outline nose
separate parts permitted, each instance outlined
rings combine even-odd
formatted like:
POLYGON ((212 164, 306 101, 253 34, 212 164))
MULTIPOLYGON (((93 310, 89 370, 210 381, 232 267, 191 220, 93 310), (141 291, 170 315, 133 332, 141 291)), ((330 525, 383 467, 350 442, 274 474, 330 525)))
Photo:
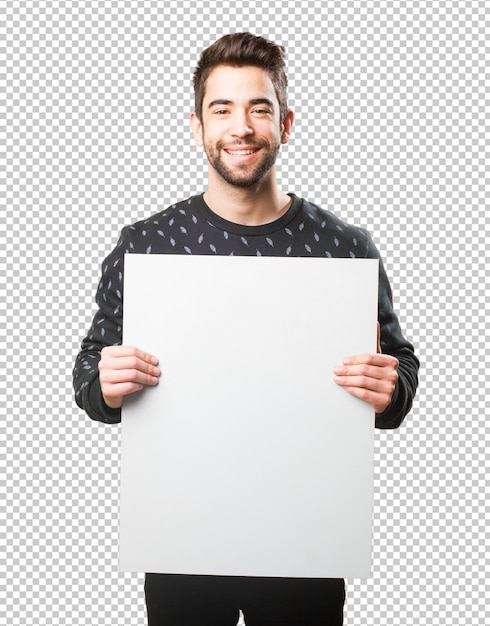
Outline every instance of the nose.
POLYGON ((252 125, 246 113, 236 112, 233 116, 230 131, 232 135, 241 138, 252 135, 254 132, 252 125))

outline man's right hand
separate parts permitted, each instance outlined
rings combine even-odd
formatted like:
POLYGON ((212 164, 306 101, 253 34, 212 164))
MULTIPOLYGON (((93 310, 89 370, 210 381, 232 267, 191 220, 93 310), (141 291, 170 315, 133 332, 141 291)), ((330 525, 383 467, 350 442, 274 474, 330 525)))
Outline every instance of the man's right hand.
POLYGON ((158 359, 150 354, 131 346, 119 345, 106 347, 101 352, 101 358, 98 366, 101 391, 105 402, 110 408, 118 408, 122 406, 123 397, 140 390, 147 386, 155 386, 161 373, 158 367, 158 359))

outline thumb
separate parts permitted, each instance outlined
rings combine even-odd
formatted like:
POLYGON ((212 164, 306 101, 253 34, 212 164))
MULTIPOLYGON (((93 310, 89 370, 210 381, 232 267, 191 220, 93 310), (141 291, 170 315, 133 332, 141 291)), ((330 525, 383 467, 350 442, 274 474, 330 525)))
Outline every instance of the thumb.
POLYGON ((377 322, 377 353, 380 354, 382 353, 381 345, 380 344, 380 336, 381 332, 380 328, 380 324, 381 323, 377 322))

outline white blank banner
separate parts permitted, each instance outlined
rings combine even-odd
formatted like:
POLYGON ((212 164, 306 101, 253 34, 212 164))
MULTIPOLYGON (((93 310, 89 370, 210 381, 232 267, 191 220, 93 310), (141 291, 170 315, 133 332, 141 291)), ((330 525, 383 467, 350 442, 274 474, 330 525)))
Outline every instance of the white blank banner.
POLYGON ((353 397, 333 382, 333 369, 345 356, 376 351, 378 260, 160 255, 125 255, 124 340, 158 356, 162 373, 159 385, 127 398, 123 406, 119 559, 121 571, 281 577, 366 577, 370 575, 373 480, 374 411, 368 404, 353 397))

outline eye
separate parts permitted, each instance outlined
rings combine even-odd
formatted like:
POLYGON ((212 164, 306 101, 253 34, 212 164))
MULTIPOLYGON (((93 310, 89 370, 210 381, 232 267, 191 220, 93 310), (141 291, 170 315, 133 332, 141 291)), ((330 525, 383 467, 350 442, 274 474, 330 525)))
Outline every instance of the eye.
POLYGON ((260 107, 259 108, 255 108, 252 112, 257 115, 263 116, 272 114, 271 113, 271 111, 269 109, 260 107))

